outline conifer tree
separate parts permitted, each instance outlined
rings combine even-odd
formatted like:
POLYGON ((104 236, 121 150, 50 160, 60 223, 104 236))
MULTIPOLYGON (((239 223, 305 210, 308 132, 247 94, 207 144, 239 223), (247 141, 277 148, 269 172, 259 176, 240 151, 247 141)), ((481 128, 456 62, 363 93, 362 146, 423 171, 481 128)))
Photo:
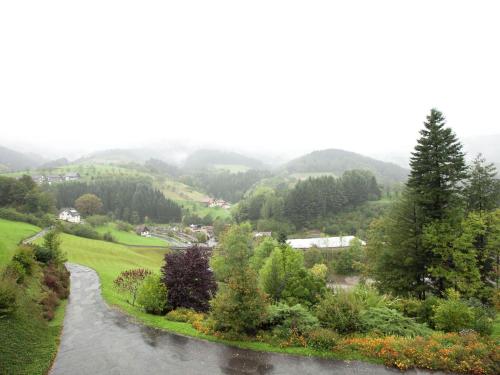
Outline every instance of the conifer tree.
POLYGON ((466 168, 462 146, 451 129, 445 126, 445 119, 442 113, 433 108, 424 123, 425 128, 420 131, 421 136, 410 160, 411 171, 407 186, 414 190, 419 205, 422 209, 425 218, 431 221, 435 219, 444 219, 447 211, 454 208, 460 201, 461 188, 460 183, 466 178, 466 168))

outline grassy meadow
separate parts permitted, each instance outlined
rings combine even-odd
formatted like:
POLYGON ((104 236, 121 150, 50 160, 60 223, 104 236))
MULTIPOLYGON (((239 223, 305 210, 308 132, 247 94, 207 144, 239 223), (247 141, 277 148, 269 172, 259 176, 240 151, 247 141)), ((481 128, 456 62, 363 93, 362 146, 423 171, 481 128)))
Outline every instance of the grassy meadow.
POLYGON ((0 219, 0 268, 10 261, 18 244, 20 241, 33 235, 40 231, 40 228, 27 223, 8 221, 9 220, 0 219))
POLYGON ((117 229, 115 223, 109 223, 109 224, 97 227, 96 229, 100 234, 111 233, 114 238, 121 244, 139 246, 168 246, 167 242, 158 238, 152 237, 144 237, 140 236, 133 232, 129 232, 123 231, 117 229))
MULTIPOLYGON (((41 318, 42 312, 41 307, 37 302, 41 296, 40 269, 36 269, 33 276, 26 277, 25 287, 20 288, 17 301, 18 307, 14 315, 0 319, 0 375, 7 375, 15 374, 24 375, 41 375, 47 373, 57 352, 60 334, 62 329, 66 302, 64 300, 57 309, 55 318, 50 323, 41 318)), ((38 232, 39 228, 29 224, 0 219, 0 268, 10 261, 20 241, 38 232)))

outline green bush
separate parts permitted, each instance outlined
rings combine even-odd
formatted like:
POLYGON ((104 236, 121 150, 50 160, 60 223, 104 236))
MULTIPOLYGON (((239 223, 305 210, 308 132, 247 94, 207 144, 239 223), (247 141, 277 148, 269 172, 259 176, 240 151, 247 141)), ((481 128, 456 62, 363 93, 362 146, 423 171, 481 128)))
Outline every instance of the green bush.
POLYGON ((108 216, 104 215, 94 215, 86 217, 85 221, 93 227, 103 226, 103 225, 107 224, 110 220, 110 218, 108 216))
POLYGON ((22 266, 24 270, 27 275, 31 275, 33 272, 36 265, 34 254, 32 247, 28 246, 22 245, 17 250, 12 259, 12 261, 17 262, 22 266))
POLYGON ((0 208, 0 217, 7 220, 24 222, 40 227, 51 225, 47 221, 47 217, 40 218, 32 214, 21 213, 16 210, 12 208, 0 208))
POLYGON ((199 313, 194 310, 185 308, 177 308, 179 309, 173 310, 166 314, 166 319, 171 321, 180 322, 193 323, 196 321, 203 320, 205 316, 203 313, 199 313))
POLYGON ((35 259, 39 262, 46 264, 50 263, 51 262, 59 262, 61 255, 59 251, 40 246, 35 246, 34 249, 34 253, 35 259))
POLYGON ((22 284, 24 281, 26 274, 26 272, 24 268, 19 262, 11 260, 13 261, 9 262, 4 271, 3 277, 13 280, 18 284, 22 284))
POLYGON ((493 331, 493 326, 495 319, 496 315, 496 311, 493 307, 489 307, 485 305, 480 301, 476 299, 468 299, 467 304, 473 309, 474 315, 474 322, 472 327, 474 330, 482 335, 491 335, 493 331))
POLYGON ((267 326, 271 327, 278 336, 287 336, 292 330, 299 334, 303 334, 315 328, 319 327, 319 322, 317 318, 306 309, 306 308, 299 304, 292 306, 290 306, 284 303, 280 303, 269 306, 268 317, 266 324, 267 326))
POLYGON ((361 318, 363 330, 384 335, 393 335, 407 337, 425 336, 433 332, 426 326, 416 322, 411 318, 406 317, 396 310, 385 307, 371 307, 361 313, 361 318))
POLYGON ((377 290, 367 285, 363 284, 358 284, 352 291, 357 301, 362 305, 363 309, 366 309, 374 307, 392 307, 393 303, 386 295, 379 294, 377 290))
POLYGON ((123 231, 128 232, 133 230, 134 229, 132 225, 126 222, 122 221, 117 221, 116 223, 116 227, 119 231, 123 231))
POLYGON ((17 306, 17 287, 16 283, 12 280, 8 278, 4 277, 4 278, 0 279, 0 318, 2 318, 11 315, 16 310, 17 306))
POLYGON ((152 274, 154 275, 147 276, 141 285, 138 290, 137 299, 137 303, 144 308, 146 312, 154 314, 161 314, 165 311, 167 304, 167 290, 159 275, 152 274))
POLYGON ((100 234, 89 225, 87 224, 79 224, 63 223, 62 226, 62 230, 66 233, 81 237, 92 239, 101 239, 101 238, 100 234))
POLYGON ((333 329, 340 333, 349 333, 359 331, 361 328, 361 320, 360 315, 362 306, 356 298, 354 294, 341 290, 339 290, 334 293, 328 293, 324 299, 318 304, 316 311, 316 315, 323 327, 333 329))
POLYGON ((324 351, 329 351, 339 342, 340 336, 335 332, 331 330, 323 328, 317 328, 308 332, 306 337, 307 341, 307 346, 317 350, 324 351))
POLYGON ((102 237, 104 241, 111 242, 116 242, 116 240, 109 230, 108 232, 104 233, 102 237))
POLYGON ((473 309, 460 299, 458 292, 451 290, 448 293, 448 299, 440 300, 434 309, 433 319, 436 329, 448 332, 458 332, 464 329, 469 329, 473 328, 475 318, 473 309))
POLYGON ((393 305, 393 307, 404 315, 408 317, 413 318, 419 323, 426 323, 429 327, 434 328, 434 323, 433 319, 434 311, 435 306, 438 304, 439 300, 436 296, 430 296, 423 300, 419 300, 415 298, 405 298, 397 299, 393 305))

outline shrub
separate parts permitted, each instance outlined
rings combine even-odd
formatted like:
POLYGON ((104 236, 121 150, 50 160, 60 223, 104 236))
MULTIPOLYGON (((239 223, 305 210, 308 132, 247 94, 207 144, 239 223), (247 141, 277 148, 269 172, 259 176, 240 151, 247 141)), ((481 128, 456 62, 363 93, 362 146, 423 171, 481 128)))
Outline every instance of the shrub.
POLYGON ((213 273, 209 265, 209 254, 204 248, 193 246, 182 252, 172 252, 165 255, 165 264, 162 268, 163 280, 168 291, 168 303, 174 309, 181 307, 191 308, 200 311, 207 311, 209 308, 209 301, 214 295, 217 288, 213 273))
POLYGON ((117 290, 122 293, 126 295, 131 299, 126 301, 133 305, 134 307, 137 296, 137 293, 140 286, 147 276, 151 275, 151 271, 146 269, 132 269, 121 272, 119 276, 114 280, 114 285, 117 290))
POLYGON ((202 321, 204 319, 205 315, 194 310, 185 308, 177 308, 179 309, 173 310, 166 314, 166 319, 171 321, 180 322, 190 323, 192 324, 198 321, 202 321))
POLYGON ((59 299, 66 299, 69 295, 69 273, 63 265, 50 264, 43 269, 43 284, 55 293, 59 299))
POLYGON ((91 215, 93 216, 89 216, 84 220, 93 227, 103 226, 103 225, 107 224, 110 220, 110 218, 108 216, 104 215, 91 215))
POLYGON ((326 328, 330 328, 340 333, 349 333, 359 331, 361 328, 361 317, 360 319, 361 306, 353 294, 339 289, 336 293, 328 293, 324 299, 319 304, 316 310, 316 314, 322 326, 326 328))
POLYGON ((464 301, 460 300, 458 292, 449 289, 448 294, 448 299, 444 300, 440 300, 434 309, 433 319, 436 329, 445 331, 446 332, 457 332, 466 329, 472 328, 474 323, 474 311, 464 301))
POLYGON ((16 310, 17 306, 17 287, 16 282, 8 278, 4 277, 3 279, 0 279, 0 318, 2 318, 11 315, 16 310))
POLYGON ((79 224, 63 223, 62 226, 62 230, 66 233, 81 237, 92 239, 99 239, 101 238, 100 234, 89 225, 87 224, 79 224))
POLYGON ((126 222, 122 221, 117 221, 116 224, 116 228, 120 231, 122 231, 129 232, 133 230, 133 226, 130 224, 126 222))
POLYGON ((40 227, 44 227, 50 225, 53 220, 49 220, 49 224, 46 217, 40 218, 32 214, 21 213, 12 208, 0 208, 0 217, 7 220, 24 222, 40 227))
POLYGON ((307 342, 307 346, 317 350, 324 351, 330 351, 338 343, 340 336, 335 332, 331 330, 323 328, 317 328, 308 332, 306 336, 307 342))
POLYGON ((21 245, 17 250, 15 254, 12 259, 12 261, 17 262, 22 266, 24 270, 27 275, 31 275, 33 273, 36 263, 32 247, 24 245, 21 245))
POLYGON ((108 232, 104 233, 103 236, 103 240, 109 242, 116 242, 116 240, 109 230, 108 232))
POLYGON ((396 310, 385 307, 372 307, 362 312, 361 317, 362 325, 364 330, 378 333, 384 335, 394 335, 408 337, 423 336, 428 335, 432 332, 429 328, 422 324, 417 323, 411 318, 406 317, 396 310))
POLYGON ((57 295, 54 291, 50 290, 44 294, 40 302, 42 306, 43 310, 43 314, 42 314, 45 319, 50 321, 54 318, 56 309, 59 304, 59 299, 57 295))
POLYGON ((496 315, 496 312, 494 308, 486 306, 480 301, 476 299, 468 299, 467 304, 473 309, 474 317, 474 322, 472 328, 477 332, 483 335, 491 335, 493 331, 493 326, 496 315))
POLYGON ((377 290, 372 287, 362 284, 358 284, 352 291, 353 294, 356 300, 361 304, 364 309, 375 307, 392 307, 393 302, 385 295, 382 295, 377 292, 377 290))
POLYGON ((140 286, 137 293, 137 303, 143 307, 146 312, 154 314, 160 314, 164 312, 166 308, 167 304, 167 290, 164 284, 163 284, 159 275, 151 275, 146 277, 144 281, 140 286))
POLYGON ((7 278, 14 281, 19 284, 23 284, 26 274, 26 272, 24 268, 19 262, 12 260, 13 261, 9 262, 4 271, 3 276, 5 278, 7 278))
POLYGON ((454 333, 435 333, 428 337, 407 338, 390 336, 380 338, 360 337, 343 339, 334 349, 339 353, 351 353, 355 351, 359 351, 366 356, 373 358, 381 359, 388 366, 398 367, 402 371, 413 367, 426 368, 432 370, 442 370, 459 373, 476 374, 498 374, 500 359, 498 347, 494 341, 480 336, 472 331, 462 335, 454 333))
POLYGON ((299 304, 292 306, 290 306, 284 303, 279 303, 270 306, 266 323, 269 326, 274 328, 275 333, 279 336, 286 336, 293 330, 301 335, 315 328, 319 327, 319 322, 317 318, 309 312, 306 308, 299 304))
POLYGON ((436 296, 430 296, 423 300, 419 300, 415 298, 404 298, 396 300, 392 306, 404 315, 408 317, 413 318, 420 323, 426 323, 429 327, 434 328, 434 323, 433 319, 434 311, 435 306, 438 304, 439 300, 436 296))

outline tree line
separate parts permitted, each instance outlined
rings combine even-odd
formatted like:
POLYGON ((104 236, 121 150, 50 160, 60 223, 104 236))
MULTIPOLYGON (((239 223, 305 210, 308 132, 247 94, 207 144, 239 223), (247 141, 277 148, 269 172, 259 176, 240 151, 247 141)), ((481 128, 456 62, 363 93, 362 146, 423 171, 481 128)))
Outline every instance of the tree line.
POLYGON ((341 177, 325 176, 299 181, 293 188, 282 191, 277 191, 263 188, 256 190, 253 194, 241 201, 235 214, 236 219, 239 223, 248 220, 253 221, 261 219, 279 221, 288 221, 297 228, 302 228, 315 221, 324 219, 358 206, 367 201, 376 200, 381 197, 381 192, 375 177, 369 171, 354 170, 344 172, 341 177))
POLYGON ((181 207, 173 201, 167 198, 150 184, 136 179, 104 179, 91 182, 75 182, 57 185, 52 188, 56 198, 58 208, 73 206, 78 198, 85 194, 93 194, 100 198, 102 202, 102 211, 109 214, 117 219, 135 223, 142 222, 147 218, 150 220, 163 223, 181 220, 181 207))

